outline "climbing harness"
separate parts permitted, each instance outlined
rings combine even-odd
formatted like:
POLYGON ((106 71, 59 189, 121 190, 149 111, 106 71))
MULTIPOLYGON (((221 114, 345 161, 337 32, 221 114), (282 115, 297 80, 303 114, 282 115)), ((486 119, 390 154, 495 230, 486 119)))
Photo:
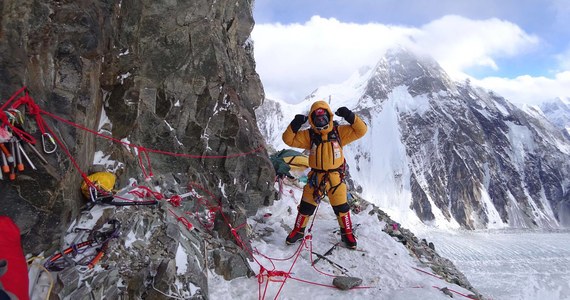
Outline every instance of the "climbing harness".
MULTIPOLYGON (((338 168, 326 170, 311 169, 308 179, 308 185, 314 188, 313 196, 316 202, 321 200, 329 192, 333 195, 340 185, 345 182, 345 179, 348 168, 345 158, 343 162, 338 168), (330 187, 328 191, 326 189, 326 184, 329 179, 329 174, 334 172, 338 173, 340 180, 338 184, 330 187), (318 174, 323 174, 320 181, 318 179, 318 174)), ((324 142, 335 142, 342 146, 341 138, 338 129, 338 124, 335 120, 333 128, 327 135, 327 140, 324 142)), ((323 141, 321 135, 317 133, 313 130, 309 130, 310 137, 312 148, 317 148, 323 141)))
POLYGON ((312 169, 309 174, 308 181, 309 186, 313 188, 313 196, 316 202, 320 201, 324 196, 330 194, 328 193, 334 194, 340 185, 341 186, 345 181, 345 175, 347 167, 346 160, 339 168, 325 171, 324 170, 312 169), (340 180, 338 184, 331 186, 328 190, 326 189, 327 181, 329 181, 329 174, 334 172, 338 172, 340 180), (319 182, 318 178, 318 174, 323 174, 319 182))

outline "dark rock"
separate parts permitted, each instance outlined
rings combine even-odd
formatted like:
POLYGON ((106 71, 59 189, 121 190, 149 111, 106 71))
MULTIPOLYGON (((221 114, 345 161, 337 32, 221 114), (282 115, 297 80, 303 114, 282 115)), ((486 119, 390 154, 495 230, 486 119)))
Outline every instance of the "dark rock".
POLYGON ((133 274, 129 275, 127 282, 127 292, 128 296, 132 299, 140 299, 142 294, 144 293, 146 289, 145 284, 146 274, 146 270, 139 270, 139 271, 133 274))
MULTIPOLYGON (((97 206, 91 211, 85 212, 77 222, 78 226, 87 223, 103 224, 102 218, 118 220, 122 224, 119 236, 109 242, 108 250, 94 269, 82 274, 78 273, 79 266, 70 266, 58 273, 58 283, 55 288, 55 292, 62 299, 80 299, 84 297, 100 299, 115 299, 124 297, 135 299, 141 298, 164 299, 175 297, 190 299, 203 299, 208 293, 204 242, 202 238, 195 230, 189 231, 172 216, 170 210, 176 211, 176 208, 166 207, 162 204, 155 207, 126 207, 119 209, 105 209, 103 214, 97 206), (190 284, 199 289, 189 290, 190 284), (178 288, 173 288, 177 283, 182 285, 178 288), (187 257, 184 265, 183 257, 187 257), (178 236, 178 241, 172 238, 178 236), (165 245, 158 241, 164 241, 165 245)), ((76 232, 72 229, 68 232, 76 232)))
POLYGON ((333 279, 333 285, 342 290, 348 290, 352 288, 361 284, 362 282, 362 278, 343 276, 338 276, 333 279))
MULTIPOLYGON (((258 149, 265 144, 257 127, 253 109, 261 104, 264 94, 253 60, 253 46, 248 40, 253 24, 251 1, 190 1, 145 0, 141 1, 36 1, 30 6, 14 0, 5 0, 1 6, 0 51, 0 99, 7 99, 24 84, 40 108, 97 132, 102 114, 110 120, 103 126, 105 136, 116 139, 127 138, 130 143, 166 152, 192 154, 191 158, 150 153, 146 164, 146 152, 139 147, 140 156, 122 145, 46 117, 46 124, 66 146, 83 173, 102 171, 101 167, 92 167, 94 151, 101 151, 111 159, 122 163, 113 165, 121 189, 131 177, 143 182, 142 173, 152 171, 156 175, 153 181, 170 195, 188 191, 187 183, 193 181, 214 193, 213 206, 220 197, 235 221, 243 221, 261 205, 271 203, 274 173, 265 150, 247 155, 212 159, 199 157, 234 155, 258 149)), ((115 215, 123 224, 122 238, 134 239, 131 244, 115 243, 116 251, 105 256, 109 275, 118 271, 127 288, 117 286, 117 282, 104 274, 80 283, 72 270, 62 272, 61 296, 69 296, 73 287, 73 298, 80 299, 86 291, 83 284, 92 284, 90 291, 98 297, 114 299, 118 293, 134 299, 160 295, 146 284, 158 270, 173 270, 171 260, 182 246, 192 261, 203 261, 204 236, 180 227, 178 221, 165 216, 164 210, 152 214, 152 208, 141 208, 137 214, 128 214, 126 208, 115 215)), ((38 171, 24 170, 14 182, 0 181, 0 214, 12 216, 24 235, 22 239, 25 253, 53 253, 70 223, 77 219, 86 200, 79 192, 82 177, 60 148, 55 154, 44 154, 48 163, 42 163, 34 154, 30 155, 38 171)), ((226 254, 220 263, 229 277, 251 275, 244 254, 226 254)), ((200 288, 198 296, 185 294, 189 297, 207 297, 207 277, 202 266, 192 263, 180 280, 193 283, 200 288)), ((41 134, 31 119, 24 128, 38 140, 41 134)), ((157 283, 161 288, 169 288, 172 278, 164 275, 157 283)), ((225 230, 220 236, 234 240, 222 223, 218 228, 225 230)))
POLYGON ((250 277, 256 274, 251 270, 251 269, 246 259, 241 253, 236 254, 226 251, 217 249, 214 250, 212 255, 215 266, 215 270, 217 274, 222 275, 224 279, 229 280, 241 277, 250 277))
POLYGON ((68 295, 72 293, 76 290, 79 285, 80 275, 78 271, 74 268, 67 268, 56 274, 58 281, 57 287, 61 287, 61 290, 59 291, 59 295, 68 295))
POLYGON ((89 287, 85 286, 82 286, 76 289, 65 298, 61 298, 64 299, 70 299, 87 300, 92 299, 92 296, 89 287))
POLYGON ((150 288, 147 295, 151 299, 168 299, 168 297, 164 296, 170 294, 170 285, 175 281, 176 271, 176 265, 174 260, 168 259, 164 259, 160 264, 156 272, 156 275, 152 277, 151 282, 151 290, 150 288))
POLYGON ((172 239, 178 242, 180 238, 180 227, 175 224, 171 223, 170 222, 167 226, 166 231, 166 235, 172 239))
MULTIPOLYGON (((168 152, 202 155, 229 155, 247 152, 265 145, 257 126, 253 109, 262 103, 264 92, 255 69, 252 46, 248 40, 253 24, 251 1, 205 0, 183 2, 162 0, 126 1, 36 1, 29 5, 22 5, 19 1, 5 0, 2 5, 0 51, 0 99, 7 99, 24 84, 40 108, 90 129, 96 130, 103 112, 111 121, 106 127, 112 137, 118 139, 127 138, 133 144, 168 152)), ((74 166, 61 150, 45 157, 50 164, 43 164, 31 154, 38 171, 25 170, 14 182, 0 181, 0 214, 11 216, 23 232, 24 249, 25 253, 39 253, 57 243, 62 232, 78 214, 85 201, 78 189, 82 180, 74 166)), ((197 182, 226 200, 231 205, 241 205, 249 216, 272 197, 273 169, 264 150, 250 155, 218 159, 202 159, 150 154, 151 166, 154 174, 181 173, 183 186, 190 180, 197 182), (217 190, 219 185, 224 185, 224 195, 217 190)), ((126 183, 128 178, 140 178, 142 172, 137 155, 123 146, 44 116, 47 125, 66 146, 83 172, 91 169, 94 151, 101 150, 111 159, 123 163, 116 171, 120 182, 126 183)), ((41 136, 34 121, 30 120, 25 127, 37 140, 41 136)))
POLYGON ((441 291, 446 295, 452 298, 453 298, 453 293, 446 287, 442 288, 439 290, 441 291))

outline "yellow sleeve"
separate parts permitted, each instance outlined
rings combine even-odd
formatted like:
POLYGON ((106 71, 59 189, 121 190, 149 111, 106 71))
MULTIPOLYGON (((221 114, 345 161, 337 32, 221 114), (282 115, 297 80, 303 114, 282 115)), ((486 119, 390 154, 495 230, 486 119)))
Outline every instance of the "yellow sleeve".
POLYGON ((352 125, 342 125, 338 127, 338 129, 342 145, 343 146, 348 144, 364 136, 367 131, 367 125, 360 117, 356 115, 354 121, 352 125))
POLYGON ((299 130, 296 134, 292 131, 290 124, 285 131, 282 136, 283 141, 289 146, 297 148, 306 149, 310 149, 311 145, 310 140, 310 135, 308 131, 309 130, 299 130))

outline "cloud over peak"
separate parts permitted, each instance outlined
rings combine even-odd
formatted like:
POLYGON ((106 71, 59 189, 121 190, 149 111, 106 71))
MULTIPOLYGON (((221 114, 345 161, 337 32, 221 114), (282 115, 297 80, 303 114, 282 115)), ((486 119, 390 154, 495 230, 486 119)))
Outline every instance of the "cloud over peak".
MULTIPOLYGON (((373 66, 384 54, 387 49, 399 45, 419 49, 435 58, 452 77, 459 80, 470 76, 466 73, 470 67, 486 68, 491 71, 501 69, 498 59, 511 58, 527 54, 538 48, 542 40, 537 36, 526 32, 514 23, 494 18, 476 20, 456 15, 447 15, 418 27, 376 23, 359 24, 342 22, 334 18, 323 18, 315 15, 305 23, 281 24, 257 24, 252 34, 255 45, 255 56, 257 64, 257 70, 260 75, 268 97, 277 98, 293 103, 299 102, 314 89, 322 85, 342 82, 363 66, 373 66)), ((497 82, 493 80, 481 81, 481 83, 497 82)))

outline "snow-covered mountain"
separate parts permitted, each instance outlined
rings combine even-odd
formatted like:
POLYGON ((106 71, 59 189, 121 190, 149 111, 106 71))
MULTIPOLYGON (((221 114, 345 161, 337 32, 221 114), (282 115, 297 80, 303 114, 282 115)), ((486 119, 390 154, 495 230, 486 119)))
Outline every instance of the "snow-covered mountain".
POLYGON ((343 83, 320 87, 299 104, 292 105, 268 99, 256 112, 260 129, 268 142, 276 149, 287 148, 281 139, 281 134, 296 113, 306 113, 313 102, 320 99, 328 100, 332 109, 347 106, 363 117, 369 126, 367 135, 346 148, 351 175, 363 197, 379 206, 400 222, 410 225, 424 223, 438 227, 489 228, 515 227, 519 228, 540 227, 552 228, 570 224, 570 142, 540 112, 524 111, 492 92, 474 86, 468 81, 454 83, 433 58, 416 54, 404 49, 389 50, 375 67, 361 70, 343 83))
POLYGON ((564 130, 566 135, 570 140, 570 98, 560 98, 560 97, 550 101, 546 101, 541 104, 540 108, 548 120, 555 124, 558 127, 564 130))

